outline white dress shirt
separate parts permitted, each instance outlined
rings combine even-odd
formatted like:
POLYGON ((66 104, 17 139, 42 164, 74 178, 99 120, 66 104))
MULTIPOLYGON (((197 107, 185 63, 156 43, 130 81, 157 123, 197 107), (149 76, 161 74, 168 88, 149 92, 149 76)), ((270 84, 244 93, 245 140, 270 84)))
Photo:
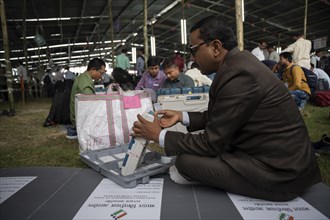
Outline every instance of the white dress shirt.
POLYGON ((327 73, 321 69, 319 68, 314 68, 313 71, 317 76, 318 79, 323 79, 329 83, 330 86, 330 79, 327 73))
POLYGON ((190 76, 193 80, 195 84, 195 87, 198 87, 206 85, 211 85, 212 81, 212 80, 207 77, 208 76, 203 75, 199 69, 195 68, 188 70, 185 73, 185 75, 190 76))
MULTIPOLYGON (((159 137, 159 146, 163 148, 164 148, 165 144, 165 136, 167 131, 168 130, 164 129, 160 132, 159 137)), ((189 116, 187 112, 182 112, 183 118, 183 120, 182 125, 187 126, 189 126, 190 122, 189 116)))
POLYGON ((310 57, 311 45, 311 41, 307 40, 303 38, 299 38, 296 42, 290 45, 285 49, 281 52, 289 52, 293 53, 293 63, 305 68, 310 69, 310 57))
POLYGON ((250 52, 254 55, 261 61, 265 60, 265 57, 263 51, 258 47, 255 48, 250 52))

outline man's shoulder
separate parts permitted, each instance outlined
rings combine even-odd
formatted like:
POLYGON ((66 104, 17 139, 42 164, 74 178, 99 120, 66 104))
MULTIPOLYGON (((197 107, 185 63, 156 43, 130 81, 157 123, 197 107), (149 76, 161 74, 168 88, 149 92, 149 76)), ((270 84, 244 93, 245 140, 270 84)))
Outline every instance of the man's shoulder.
POLYGON ((92 80, 91 77, 87 71, 79 75, 76 79, 76 80, 81 81, 92 80))
POLYGON ((162 71, 159 71, 157 75, 157 78, 167 78, 166 74, 162 71))
POLYGON ((251 52, 255 52, 259 49, 258 48, 259 47, 254 48, 251 52))
POLYGON ((173 83, 173 81, 172 81, 167 78, 166 78, 163 83, 162 86, 163 89, 165 85, 169 85, 173 83))
POLYGON ((181 73, 181 74, 178 79, 179 81, 185 84, 190 84, 188 83, 193 84, 194 83, 192 78, 189 76, 185 74, 181 73))
POLYGON ((293 70, 302 70, 302 67, 298 65, 293 64, 290 68, 293 70))
POLYGON ((326 75, 328 76, 326 72, 323 70, 319 68, 315 68, 315 71, 314 72, 319 74, 326 75))
POLYGON ((289 68, 290 72, 295 73, 304 73, 304 71, 302 67, 298 65, 293 65, 289 68))

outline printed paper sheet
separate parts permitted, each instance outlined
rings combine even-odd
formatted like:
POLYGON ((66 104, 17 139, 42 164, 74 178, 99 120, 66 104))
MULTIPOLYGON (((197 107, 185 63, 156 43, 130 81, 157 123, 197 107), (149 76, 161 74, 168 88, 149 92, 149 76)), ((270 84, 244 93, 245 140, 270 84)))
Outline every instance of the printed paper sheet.
POLYGON ((18 191, 37 177, 27 176, 21 176, 19 177, 0 177, 0 204, 2 203, 18 191))
POLYGON ((128 189, 123 188, 115 183, 106 178, 104 178, 89 197, 75 216, 73 220, 102 219, 118 219, 122 220, 131 219, 143 219, 145 220, 150 219, 155 220, 160 218, 163 184, 163 179, 159 178, 153 179, 147 184, 139 184, 136 188, 128 189))
POLYGON ((294 220, 298 219, 303 220, 309 220, 313 219, 324 220, 329 219, 309 204, 306 201, 299 197, 293 200, 286 202, 275 202, 257 199, 248 197, 240 196, 235 194, 227 193, 230 198, 236 207, 243 218, 244 219, 265 220, 269 219, 274 220, 294 220))

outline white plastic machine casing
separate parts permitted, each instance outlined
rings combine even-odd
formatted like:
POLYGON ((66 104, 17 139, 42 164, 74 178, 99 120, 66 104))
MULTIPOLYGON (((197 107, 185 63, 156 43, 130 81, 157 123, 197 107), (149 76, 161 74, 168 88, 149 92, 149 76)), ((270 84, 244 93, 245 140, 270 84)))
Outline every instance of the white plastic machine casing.
MULTIPOLYGON (((124 176, 130 175, 134 173, 141 159, 142 159, 145 152, 146 147, 149 141, 143 138, 137 138, 139 137, 135 138, 132 138, 130 143, 128 147, 128 150, 123 161, 122 167, 121 170, 121 174, 124 176)), ((154 116, 149 113, 145 113, 140 116, 151 122, 154 120, 154 116)))

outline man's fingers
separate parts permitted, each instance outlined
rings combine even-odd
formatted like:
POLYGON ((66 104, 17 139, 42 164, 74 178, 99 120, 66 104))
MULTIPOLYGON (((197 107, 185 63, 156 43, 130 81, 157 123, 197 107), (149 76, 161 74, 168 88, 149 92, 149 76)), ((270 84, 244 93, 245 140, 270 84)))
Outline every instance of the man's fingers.
POLYGON ((158 114, 155 112, 153 116, 154 116, 154 118, 153 122, 157 122, 158 123, 159 122, 158 118, 158 114))
POLYGON ((140 134, 142 130, 140 128, 134 127, 132 129, 136 135, 137 133, 140 134))
POLYGON ((167 111, 163 110, 158 110, 160 111, 156 111, 155 114, 163 114, 167 111))
POLYGON ((139 113, 137 116, 137 117, 140 122, 145 123, 147 120, 143 118, 139 113))
POLYGON ((134 127, 137 128, 141 128, 142 125, 141 124, 139 121, 135 121, 133 124, 133 129, 134 127))
POLYGON ((141 135, 140 134, 132 133, 131 132, 130 136, 135 137, 141 137, 141 135))

